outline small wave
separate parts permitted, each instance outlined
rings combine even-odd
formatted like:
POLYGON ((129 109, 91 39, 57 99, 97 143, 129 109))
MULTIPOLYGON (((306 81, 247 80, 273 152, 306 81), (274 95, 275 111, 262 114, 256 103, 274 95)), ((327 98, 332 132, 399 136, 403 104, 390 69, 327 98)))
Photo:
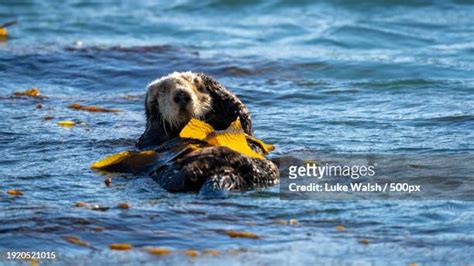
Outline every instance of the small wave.
POLYGON ((256 72, 250 69, 240 67, 236 66, 228 66, 230 67, 225 67, 221 69, 222 72, 233 75, 234 76, 248 76, 254 74, 256 74, 256 72))
POLYGON ((81 52, 113 52, 136 53, 160 53, 173 51, 176 52, 180 50, 176 47, 169 45, 161 45, 139 46, 89 46, 75 45, 73 46, 66 46, 63 50, 74 52, 76 51, 81 52))
POLYGON ((446 116, 438 117, 427 119, 428 121, 439 122, 454 122, 458 123, 459 122, 474 122, 474 115, 449 115, 451 116, 446 116))
POLYGON ((418 79, 397 79, 379 80, 375 80, 371 79, 373 80, 351 82, 353 83, 350 83, 357 86, 371 86, 375 85, 378 87, 392 87, 413 86, 434 85, 441 84, 447 82, 444 80, 440 80, 418 79))
POLYGON ((343 25, 331 31, 330 36, 336 40, 334 41, 345 43, 348 47, 355 48, 362 48, 366 49, 369 47, 388 47, 386 48, 405 46, 414 46, 431 44, 433 40, 410 34, 396 30, 371 26, 359 25, 343 25))
POLYGON ((460 115, 451 115, 435 117, 427 118, 419 119, 421 118, 411 120, 412 123, 416 126, 434 126, 438 127, 443 124, 446 126, 446 125, 455 126, 463 126, 467 125, 470 126, 474 126, 474 115, 462 114, 460 115))

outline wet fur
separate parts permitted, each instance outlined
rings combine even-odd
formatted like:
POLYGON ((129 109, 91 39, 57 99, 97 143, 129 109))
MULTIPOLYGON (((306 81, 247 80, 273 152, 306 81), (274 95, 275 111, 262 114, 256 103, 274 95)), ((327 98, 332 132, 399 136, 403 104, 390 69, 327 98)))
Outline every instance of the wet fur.
MULTIPOLYGON (((247 188, 272 185, 278 182, 279 174, 278 168, 272 161, 248 157, 241 154, 226 147, 206 147, 204 146, 200 149, 189 152, 185 152, 171 164, 165 163, 158 166, 151 173, 152 178, 158 182, 161 187, 171 192, 198 192, 202 195, 215 195, 215 192, 223 192, 231 190, 239 190, 247 188)), ((166 152, 184 146, 187 142, 174 142, 176 146, 171 145, 166 152)))
MULTIPOLYGON (((159 159, 152 168, 151 176, 163 188, 172 192, 197 192, 201 195, 214 197, 224 195, 226 191, 273 184, 278 182, 279 174, 277 166, 270 160, 249 157, 225 147, 215 146, 210 146, 206 143, 195 140, 179 138, 179 133, 191 117, 198 118, 210 124, 217 130, 227 129, 234 120, 239 117, 244 131, 249 136, 253 136, 250 115, 247 108, 237 97, 215 80, 203 74, 197 74, 189 72, 180 73, 176 72, 157 80, 153 81, 148 87, 145 105, 147 122, 146 129, 138 141, 137 146, 142 149, 154 149, 158 154, 159 159), (191 95, 190 103, 184 106, 180 104, 176 105, 173 101, 173 94, 180 90, 184 90, 191 95)), ((263 155, 262 149, 248 138, 249 145, 254 151, 263 155)))

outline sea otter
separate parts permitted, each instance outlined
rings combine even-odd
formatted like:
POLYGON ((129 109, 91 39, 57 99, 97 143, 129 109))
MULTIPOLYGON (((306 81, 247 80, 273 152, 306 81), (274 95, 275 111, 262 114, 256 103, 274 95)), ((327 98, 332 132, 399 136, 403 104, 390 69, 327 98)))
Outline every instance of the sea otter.
POLYGON ((188 72, 175 72, 151 82, 148 86, 145 101, 146 129, 137 142, 138 149, 153 149, 158 152, 160 161, 154 165, 151 175, 164 189, 173 192, 181 192, 196 191, 203 195, 220 195, 229 190, 272 184, 278 181, 279 173, 277 166, 271 160, 251 157, 222 146, 212 146, 197 140, 179 138, 179 133, 191 118, 197 118, 211 125, 215 130, 225 130, 234 120, 239 119, 249 145, 256 153, 263 154, 265 149, 254 139, 249 111, 240 99, 219 83, 205 74, 188 72))

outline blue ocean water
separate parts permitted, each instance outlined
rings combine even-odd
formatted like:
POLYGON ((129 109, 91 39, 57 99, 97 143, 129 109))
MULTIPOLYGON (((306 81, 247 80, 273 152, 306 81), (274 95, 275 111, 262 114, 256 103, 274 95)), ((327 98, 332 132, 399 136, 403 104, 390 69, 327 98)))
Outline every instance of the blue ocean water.
MULTIPOLYGON (((470 264, 474 262, 473 203, 469 201, 374 201, 350 202, 280 201, 278 187, 233 194, 223 200, 201 200, 192 194, 169 194, 146 176, 113 174, 111 188, 104 185, 104 176, 88 169, 92 162, 108 154, 132 148, 144 128, 143 100, 146 85, 152 80, 173 71, 195 71, 210 74, 237 94, 251 110, 256 136, 278 146, 273 156, 298 156, 310 154, 316 159, 327 154, 370 154, 432 156, 464 155, 471 161, 474 147, 474 3, 467 1, 348 0, 344 1, 244 1, 219 0, 158 3, 154 1, 0 1, 0 23, 17 19, 18 24, 9 28, 10 38, 0 43, 0 248, 2 260, 7 250, 50 250, 59 253, 56 263, 125 263, 244 264, 377 264, 470 264), (65 107, 73 102, 122 109, 116 114, 79 112, 65 107), (48 98, 41 101, 44 108, 37 109, 38 99, 10 98, 11 93, 37 86, 48 98), (233 239, 219 232, 224 229, 258 232, 262 239, 233 239), (162 257, 151 256, 140 249, 145 246, 164 246, 175 251, 173 255, 162 257), (188 258, 181 252, 187 249, 217 249, 222 255, 188 258), (112 208, 104 212, 72 207, 78 200, 112 208), (107 245, 118 242, 132 243, 136 249, 120 253, 109 250, 107 245), (70 244, 62 238, 73 235, 91 244, 90 248, 70 244), (70 129, 56 126, 59 120, 81 121, 80 125, 70 129), (11 197, 4 192, 12 188, 24 191, 23 197, 11 197), (274 221, 298 219, 298 225, 282 225, 274 221), (130 210, 113 208, 120 202, 130 203, 130 210), (347 228, 343 233, 334 228, 342 224, 347 228), (359 244, 360 239, 369 239, 369 245, 359 244), (105 227, 104 231, 96 232, 95 227, 105 227)), ((465 182, 470 187, 473 178, 471 174, 465 182)))

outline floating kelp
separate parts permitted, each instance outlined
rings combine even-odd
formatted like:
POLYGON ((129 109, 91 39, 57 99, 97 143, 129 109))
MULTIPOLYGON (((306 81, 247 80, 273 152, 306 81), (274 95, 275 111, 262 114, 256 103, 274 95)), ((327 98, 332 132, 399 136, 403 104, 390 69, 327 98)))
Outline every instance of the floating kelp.
POLYGON ((126 203, 120 203, 117 207, 121 209, 128 209, 131 207, 126 203))
POLYGON ((186 255, 190 257, 195 257, 199 256, 199 251, 191 249, 190 250, 186 250, 185 252, 185 256, 186 255))
POLYGON ((162 256, 164 255, 168 255, 172 253, 173 252, 169 249, 160 247, 144 247, 143 249, 149 253, 149 254, 162 256))
POLYGON ((73 121, 66 120, 64 121, 59 121, 57 124, 58 126, 71 128, 72 127, 76 125, 77 124, 73 121))
POLYGON ((85 247, 89 247, 91 245, 88 243, 83 241, 79 238, 74 236, 67 236, 63 237, 63 239, 69 242, 69 243, 85 247))
POLYGON ((18 22, 15 21, 10 21, 12 22, 8 22, 1 24, 0 25, 0 40, 6 40, 8 36, 8 32, 7 27, 14 25, 18 22))
POLYGON ((76 202, 74 206, 77 207, 83 207, 87 206, 87 203, 83 202, 76 202))
POLYGON ((39 98, 44 99, 42 98, 47 98, 46 96, 42 96, 40 95, 41 93, 39 89, 35 87, 32 88, 24 91, 14 92, 12 95, 12 96, 17 97, 23 97, 21 96, 30 97, 39 98))
POLYGON ((3 39, 4 39, 8 36, 8 32, 6 28, 0 28, 0 40, 3 39))
POLYGON ((338 225, 337 227, 336 225, 336 230, 339 231, 344 231, 346 229, 344 225, 338 225))
POLYGON ((19 191, 20 190, 11 189, 7 191, 7 195, 8 194, 12 196, 20 196, 24 195, 23 192, 19 191))
POLYGON ((122 251, 129 250, 133 248, 131 244, 125 243, 113 243, 115 244, 110 244, 109 247, 111 250, 118 250, 122 251))
POLYGON ((146 168, 147 166, 155 161, 157 153, 151 150, 149 151, 143 151, 139 152, 133 151, 126 151, 118 153, 111 155, 92 164, 90 168, 97 170, 106 170, 117 171, 124 168, 129 169, 136 170, 146 168))
POLYGON ((92 112, 120 112, 120 110, 116 109, 110 109, 94 106, 84 106, 78 103, 75 103, 68 105, 68 109, 69 108, 77 110, 80 110, 92 112))
POLYGON ((260 237, 259 236, 255 234, 250 232, 241 231, 227 230, 226 230, 222 232, 226 233, 225 234, 232 238, 245 238, 256 239, 260 239, 260 237))

